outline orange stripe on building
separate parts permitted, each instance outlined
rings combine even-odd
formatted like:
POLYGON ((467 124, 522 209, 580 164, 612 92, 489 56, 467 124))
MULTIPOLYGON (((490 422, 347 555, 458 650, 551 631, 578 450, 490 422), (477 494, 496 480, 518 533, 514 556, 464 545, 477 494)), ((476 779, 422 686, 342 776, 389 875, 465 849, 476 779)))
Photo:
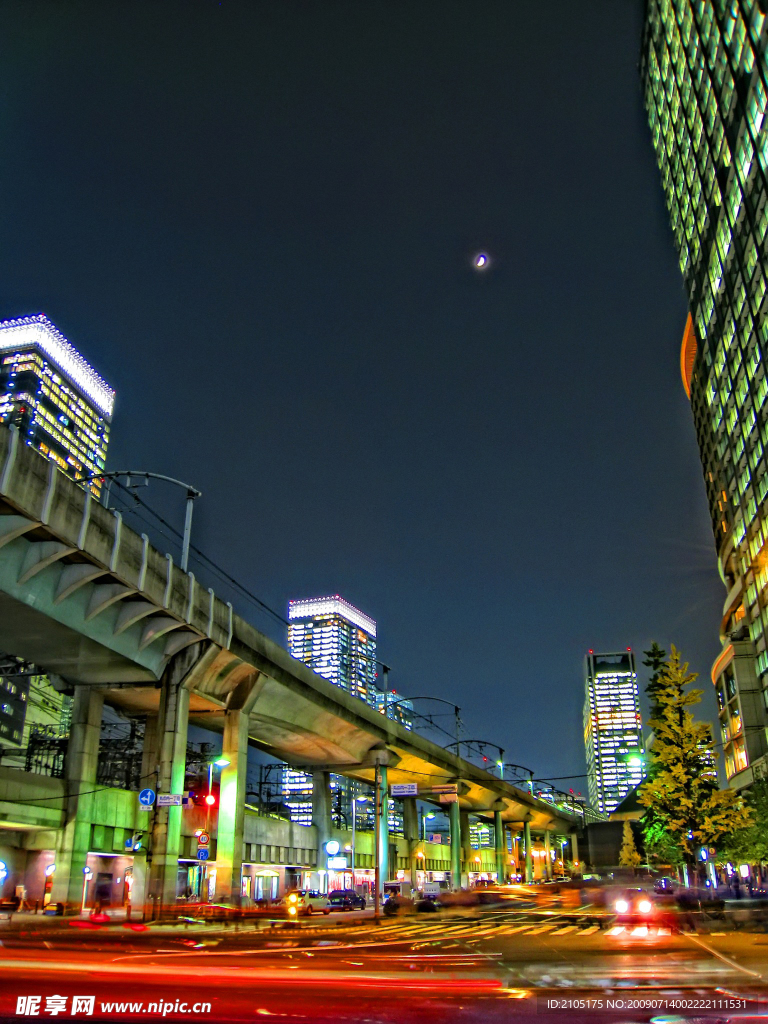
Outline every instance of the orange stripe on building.
POLYGON ((690 400, 690 389, 693 373, 694 364, 698 349, 698 345, 691 315, 689 313, 686 323, 682 342, 680 358, 680 366, 683 383, 687 395, 690 400))

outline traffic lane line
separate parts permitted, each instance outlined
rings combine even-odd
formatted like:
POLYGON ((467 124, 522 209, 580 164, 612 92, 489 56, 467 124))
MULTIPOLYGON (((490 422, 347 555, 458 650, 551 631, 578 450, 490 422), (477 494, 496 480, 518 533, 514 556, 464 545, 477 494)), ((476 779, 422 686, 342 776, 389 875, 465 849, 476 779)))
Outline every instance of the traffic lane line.
POLYGON ((765 982, 768 980, 762 973, 743 966, 736 961, 710 946, 702 940, 690 933, 684 933, 685 938, 699 946, 713 956, 742 973, 765 982))
MULTIPOLYGON (((438 984, 441 989, 466 992, 499 991, 503 986, 502 979, 485 973, 471 976, 446 971, 415 975, 411 972, 360 971, 350 972, 319 970, 294 965, 295 972, 288 973, 288 968, 234 968, 218 965, 211 971, 198 964, 195 974, 186 979, 187 984, 219 982, 238 983, 246 981, 271 982, 309 987, 337 987, 342 979, 345 986, 363 988, 390 988, 416 990, 433 990, 438 984)), ((69 962, 44 963, 26 962, 21 973, 17 962, 0 961, 0 970, 9 969, 13 970, 13 980, 17 982, 20 974, 25 973, 38 978, 41 973, 88 975, 94 980, 130 976, 145 980, 150 977, 165 983, 169 982, 169 972, 165 966, 149 964, 134 967, 96 962, 73 963, 69 962)))

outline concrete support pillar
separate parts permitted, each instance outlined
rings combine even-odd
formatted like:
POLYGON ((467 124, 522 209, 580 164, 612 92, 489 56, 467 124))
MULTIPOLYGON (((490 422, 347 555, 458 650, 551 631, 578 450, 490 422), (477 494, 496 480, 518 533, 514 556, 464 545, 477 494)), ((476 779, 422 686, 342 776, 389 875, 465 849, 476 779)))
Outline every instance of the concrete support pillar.
POLYGON ((575 831, 570 834, 571 854, 571 859, 575 873, 581 873, 579 859, 578 837, 575 831))
POLYGON ((417 872, 423 865, 417 855, 420 848, 419 819, 416 798, 406 797, 403 801, 403 814, 404 834, 408 844, 409 864, 409 874, 410 884, 413 889, 417 889, 417 872))
MULTIPOLYGON (((189 659, 182 654, 172 661, 163 676, 158 719, 157 751, 158 755, 157 776, 157 794, 183 794, 185 776, 189 701, 189 690, 184 687, 184 680, 190 666, 189 659)), ((153 815, 151 850, 148 857, 149 869, 148 895, 150 902, 146 913, 153 918, 160 918, 164 907, 176 905, 182 814, 182 806, 160 807, 155 804, 153 815)))
POLYGON ((378 828, 378 835, 381 891, 384 892, 384 883, 389 880, 389 813, 388 802, 389 798, 387 765, 381 765, 379 771, 380 782, 379 797, 381 812, 378 828))
POLYGON ((469 886, 469 871, 474 871, 478 866, 473 859, 478 855, 478 851, 473 850, 471 843, 470 832, 469 811, 460 811, 460 828, 462 855, 464 867, 461 880, 461 887, 465 888, 469 886))
POLYGON ((317 870, 322 880, 323 891, 327 892, 327 858, 325 845, 331 836, 332 791, 330 785, 330 772, 318 770, 312 773, 313 780, 312 803, 312 823, 316 830, 317 842, 317 870))
POLYGON ((526 883, 533 881, 533 868, 532 845, 530 823, 525 820, 524 825, 525 866, 525 871, 524 875, 526 883))
POLYGON ((546 876, 550 880, 553 876, 551 853, 550 833, 550 829, 545 829, 544 835, 545 849, 545 854, 546 876))
POLYGON ((502 884, 506 881, 507 867, 507 853, 505 828, 502 818, 502 812, 497 809, 494 813, 494 831, 495 853, 497 880, 497 884, 502 884))
POLYGON ((223 768, 221 773, 217 831, 216 882, 217 898, 240 905, 244 831, 245 792, 248 748, 248 716, 244 711, 236 710, 226 712, 224 727, 222 757, 230 761, 229 765, 223 768))
POLYGON ((142 753, 142 760, 140 784, 140 788, 150 788, 155 789, 157 782, 157 771, 159 756, 159 720, 157 715, 147 715, 142 753))
POLYGON ((460 810, 458 801, 449 804, 449 815, 451 850, 451 888, 455 891, 461 889, 461 843, 460 810))
POLYGON ((90 846, 94 790, 96 782, 103 702, 103 692, 90 686, 80 685, 75 690, 69 739, 65 764, 68 798, 66 808, 66 823, 61 833, 56 854, 56 869, 52 889, 52 902, 64 904, 65 914, 79 913, 82 905, 87 855, 90 846))

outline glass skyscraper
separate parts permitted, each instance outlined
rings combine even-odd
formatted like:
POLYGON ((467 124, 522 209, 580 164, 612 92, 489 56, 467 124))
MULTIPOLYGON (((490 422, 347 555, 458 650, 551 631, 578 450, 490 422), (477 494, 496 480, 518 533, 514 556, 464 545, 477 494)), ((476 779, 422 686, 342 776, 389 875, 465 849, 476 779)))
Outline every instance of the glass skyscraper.
POLYGON ((289 602, 288 650, 293 657, 303 661, 315 672, 346 691, 371 704, 375 704, 376 680, 376 622, 340 597, 336 596, 289 602))
MULTIPOLYGON (((335 596, 289 601, 288 651, 293 657, 304 662, 315 672, 347 692, 376 707, 376 622, 339 596, 335 596)), ((283 769, 283 803, 290 808, 291 819, 301 824, 312 824, 312 776, 287 766, 283 769)), ((338 775, 332 775, 332 818, 335 824, 351 826, 351 799, 363 794, 364 786, 338 775)))
MULTIPOLYGON (((0 423, 17 426, 22 439, 71 476, 81 478, 104 471, 115 393, 44 315, 28 317, 0 322, 0 423)), ((97 496, 100 490, 100 481, 95 480, 88 486, 97 496)))
POLYGON ((588 774, 588 788, 590 805, 603 813, 610 813, 643 778, 642 722, 639 705, 638 689, 634 655, 628 650, 620 653, 597 654, 590 651, 585 660, 584 734, 588 774))
POLYGON ((751 783, 755 764, 765 757, 768 698, 768 467, 765 460, 768 443, 768 301, 766 297, 768 210, 768 124, 765 119, 768 96, 767 5, 759 0, 647 0, 641 67, 646 107, 691 311, 682 340, 681 371, 693 412, 721 575, 727 591, 720 631, 723 648, 711 673, 717 693, 726 773, 731 785, 738 787, 751 783))

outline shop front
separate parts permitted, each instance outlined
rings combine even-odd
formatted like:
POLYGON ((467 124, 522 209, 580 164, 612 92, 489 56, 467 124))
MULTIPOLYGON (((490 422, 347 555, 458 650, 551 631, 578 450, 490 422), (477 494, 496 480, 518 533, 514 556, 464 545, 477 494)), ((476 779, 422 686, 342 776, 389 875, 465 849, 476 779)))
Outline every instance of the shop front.
POLYGON ((277 899, 286 890, 285 877, 285 869, 259 864, 243 864, 241 893, 246 905, 262 903, 268 903, 277 899))
POLYGON ((87 855, 85 868, 83 869, 82 906, 83 911, 124 907, 131 899, 131 891, 134 881, 134 857, 120 854, 91 853, 87 855))

